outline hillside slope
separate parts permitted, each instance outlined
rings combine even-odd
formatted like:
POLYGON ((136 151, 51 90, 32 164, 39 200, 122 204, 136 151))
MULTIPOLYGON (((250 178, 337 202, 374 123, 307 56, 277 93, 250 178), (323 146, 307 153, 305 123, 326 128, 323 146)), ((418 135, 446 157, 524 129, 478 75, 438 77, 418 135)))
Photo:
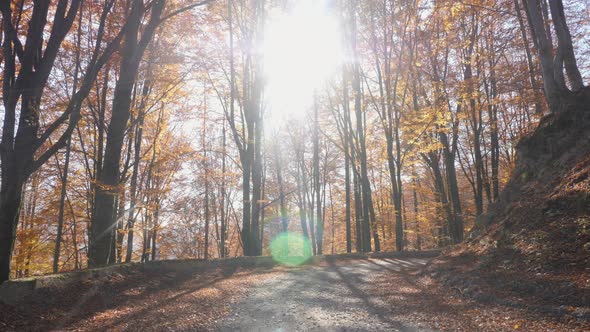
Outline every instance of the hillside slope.
POLYGON ((587 88, 563 104, 560 112, 545 117, 533 133, 521 140, 518 146, 518 160, 512 177, 497 203, 489 208, 489 212, 479 218, 476 226, 466 243, 450 249, 430 267, 429 272, 464 295, 488 302, 501 301, 514 306, 521 306, 553 314, 563 319, 590 320, 590 89, 587 88))

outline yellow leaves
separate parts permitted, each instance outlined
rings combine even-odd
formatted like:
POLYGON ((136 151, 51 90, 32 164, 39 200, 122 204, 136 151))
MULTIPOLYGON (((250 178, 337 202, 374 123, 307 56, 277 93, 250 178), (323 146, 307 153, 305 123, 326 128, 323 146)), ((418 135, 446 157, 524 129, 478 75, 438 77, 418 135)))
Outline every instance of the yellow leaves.
POLYGON ((122 190, 125 184, 115 185, 116 186, 105 184, 94 180, 90 181, 97 187, 106 192, 106 194, 111 195, 117 196, 122 190))
POLYGON ((454 17, 458 16, 464 9, 465 6, 460 2, 454 2, 454 3, 451 8, 451 16, 454 17))
POLYGON ((388 210, 395 211, 395 206, 392 204, 384 204, 383 207, 384 210, 388 210))
POLYGON ((435 151, 440 149, 442 148, 442 144, 438 141, 430 140, 429 141, 425 141, 420 144, 419 149, 421 151, 426 153, 431 151, 435 151))

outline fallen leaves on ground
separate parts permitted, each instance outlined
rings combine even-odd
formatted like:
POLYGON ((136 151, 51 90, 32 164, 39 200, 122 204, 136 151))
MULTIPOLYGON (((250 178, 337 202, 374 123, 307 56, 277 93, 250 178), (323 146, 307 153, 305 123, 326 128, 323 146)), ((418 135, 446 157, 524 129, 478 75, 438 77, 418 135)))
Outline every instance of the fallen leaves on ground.
POLYGON ((238 300, 248 289, 252 285, 266 278, 271 278, 277 271, 266 269, 244 269, 228 267, 205 272, 183 271, 136 271, 124 276, 112 276, 106 279, 90 280, 63 291, 47 290, 46 294, 40 294, 23 306, 16 308, 4 305, 0 307, 0 330, 13 331, 38 331, 55 330, 78 331, 151 331, 206 330, 211 329, 219 318, 224 317, 228 312, 231 303, 238 300))
POLYGON ((481 303, 462 296, 455 290, 440 284, 422 270, 417 269, 407 271, 379 274, 373 277, 372 282, 365 285, 366 291, 369 296, 386 302, 390 310, 389 314, 391 319, 406 322, 415 326, 446 331, 551 331, 560 332, 564 331, 579 332, 590 330, 589 322, 572 319, 558 319, 546 314, 535 311, 526 306, 512 306, 489 303, 481 303))

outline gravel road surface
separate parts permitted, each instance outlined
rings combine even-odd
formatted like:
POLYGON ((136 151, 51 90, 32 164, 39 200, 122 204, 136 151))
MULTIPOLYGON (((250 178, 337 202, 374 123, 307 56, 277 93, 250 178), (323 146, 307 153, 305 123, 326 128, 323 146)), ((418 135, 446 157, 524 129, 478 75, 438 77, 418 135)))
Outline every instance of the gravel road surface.
POLYGON ((386 273, 403 273, 407 270, 412 270, 427 263, 425 259, 410 258, 408 259, 379 259, 353 261, 348 264, 332 264, 328 263, 324 266, 311 266, 290 270, 278 277, 266 280, 255 286, 238 302, 233 305, 229 316, 218 324, 218 331, 428 331, 434 331, 413 326, 388 318, 389 307, 380 299, 370 296, 364 289, 375 275, 386 273))

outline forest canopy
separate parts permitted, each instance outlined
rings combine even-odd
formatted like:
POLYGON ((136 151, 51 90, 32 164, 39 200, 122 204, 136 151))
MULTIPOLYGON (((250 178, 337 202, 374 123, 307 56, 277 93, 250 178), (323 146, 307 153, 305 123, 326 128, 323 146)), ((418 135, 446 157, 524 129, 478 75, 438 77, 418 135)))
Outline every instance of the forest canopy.
POLYGON ((515 166, 517 142, 535 129, 542 117, 558 111, 565 94, 579 92, 590 79, 590 6, 580 1, 514 0, 376 0, 362 1, 214 0, 57 0, 53 1, 11 0, 0 3, 2 16, 1 37, 2 117, 0 219, 0 280, 128 262, 186 258, 204 259, 264 255, 297 256, 358 252, 420 250, 460 243, 478 223, 478 217, 497 201, 515 166), (274 238, 295 239, 282 241, 279 249, 272 249, 274 238))

